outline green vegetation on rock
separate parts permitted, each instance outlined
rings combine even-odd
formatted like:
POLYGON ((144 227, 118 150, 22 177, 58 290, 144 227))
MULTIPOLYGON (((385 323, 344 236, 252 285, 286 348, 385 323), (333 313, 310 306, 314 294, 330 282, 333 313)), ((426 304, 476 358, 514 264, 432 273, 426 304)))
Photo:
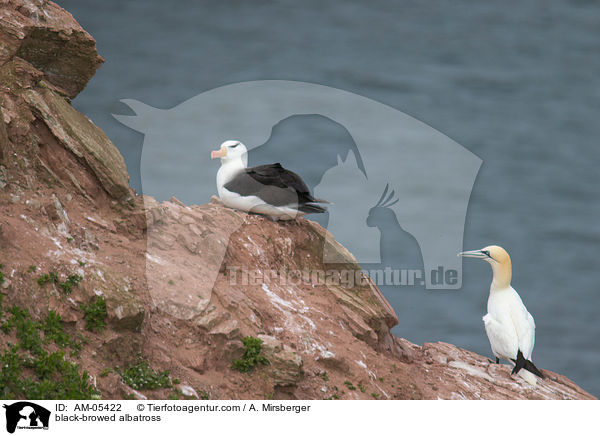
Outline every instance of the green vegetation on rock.
POLYGON ((140 358, 139 358, 137 363, 119 372, 123 380, 126 384, 134 389, 150 390, 154 390, 162 388, 169 388, 173 386, 173 383, 171 382, 168 370, 162 371, 157 371, 151 368, 149 362, 140 358))
POLYGON ((69 295, 72 291, 73 287, 78 285, 78 284, 83 278, 83 277, 77 274, 73 274, 68 276, 66 281, 59 284, 60 287, 65 295, 69 295))
POLYGON ((347 380, 343 382, 345 383, 344 384, 348 387, 348 389, 352 391, 355 390, 356 390, 356 388, 353 384, 353 383, 347 380))
POLYGON ((270 363, 268 359, 260 354, 263 342, 261 339, 248 336, 243 338, 242 342, 246 348, 243 357, 240 359, 236 359, 233 361, 232 368, 244 373, 249 373, 258 365, 269 365, 270 363))
POLYGON ((52 309, 45 320, 41 323, 41 327, 44 332, 45 342, 47 343, 51 340, 59 346, 63 348, 68 347, 72 348, 71 356, 79 356, 82 346, 82 342, 79 342, 74 339, 68 334, 64 332, 61 316, 54 311, 52 309))
POLYGON ((37 281, 40 286, 44 286, 45 284, 50 282, 54 283, 58 283, 59 281, 58 275, 53 271, 48 272, 50 273, 45 273, 40 276, 37 281))
POLYGON ((96 296, 91 302, 86 305, 80 305, 80 307, 84 313, 84 318, 86 321, 86 329, 95 332, 101 332, 106 326, 106 319, 107 315, 106 302, 104 298, 100 296, 96 296))
POLYGON ((52 342, 63 349, 72 348, 71 354, 78 354, 82 345, 64 332, 61 316, 51 310, 47 317, 40 322, 34 321, 27 310, 14 306, 5 311, 1 305, 2 299, 0 294, 0 329, 4 335, 10 335, 15 331, 17 344, 7 343, 4 349, 0 351, 0 364, 2 368, 0 375, 0 398, 7 399, 97 399, 101 396, 90 382, 87 371, 81 372, 78 364, 67 359, 63 350, 50 352, 47 348, 52 342))
MULTIPOLYGON (((43 286, 47 283, 54 283, 59 285, 62 290, 64 295, 69 295, 72 291, 74 286, 76 286, 82 281, 83 277, 77 274, 72 274, 68 276, 66 281, 60 282, 59 278, 56 272, 50 271, 49 273, 45 273, 40 276, 37 280, 39 286, 43 286)), ((34 271, 31 270, 30 266, 30 271, 34 271)))

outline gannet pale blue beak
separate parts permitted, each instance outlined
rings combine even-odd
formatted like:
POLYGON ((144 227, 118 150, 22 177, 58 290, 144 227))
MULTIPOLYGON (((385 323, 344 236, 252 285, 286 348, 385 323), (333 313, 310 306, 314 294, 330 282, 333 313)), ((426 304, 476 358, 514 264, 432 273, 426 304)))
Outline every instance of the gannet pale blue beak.
POLYGON ((489 251, 483 250, 475 250, 471 251, 468 251, 462 252, 457 255, 460 257, 469 257, 473 258, 486 259, 490 258, 490 256, 489 251))

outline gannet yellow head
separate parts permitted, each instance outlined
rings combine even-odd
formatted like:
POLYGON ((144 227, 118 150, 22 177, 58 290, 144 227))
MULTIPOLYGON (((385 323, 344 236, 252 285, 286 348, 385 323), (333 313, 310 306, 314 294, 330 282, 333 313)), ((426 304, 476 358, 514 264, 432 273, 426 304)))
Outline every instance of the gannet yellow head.
POLYGON ((476 258, 485 260, 491 265, 493 272, 493 277, 492 288, 499 289, 509 288, 512 275, 512 268, 510 256, 504 248, 496 245, 492 245, 479 250, 468 251, 459 253, 459 256, 476 258))
POLYGON ((490 264, 497 263, 501 263, 511 262, 509 255, 504 248, 496 245, 491 245, 479 250, 468 251, 459 253, 459 256, 477 258, 485 260, 490 264))
POLYGON ((247 162, 247 150, 243 143, 239 141, 235 140, 229 140, 222 143, 219 150, 215 150, 211 152, 211 159, 221 158, 222 163, 224 163, 231 160, 242 159, 242 161, 247 162))

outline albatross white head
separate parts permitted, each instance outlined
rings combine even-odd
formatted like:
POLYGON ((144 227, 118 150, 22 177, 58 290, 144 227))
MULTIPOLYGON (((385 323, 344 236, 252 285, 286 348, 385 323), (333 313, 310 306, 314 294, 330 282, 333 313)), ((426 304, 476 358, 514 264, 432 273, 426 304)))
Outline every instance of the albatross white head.
POLYGON ((476 258, 485 260, 491 265, 493 272, 493 278, 491 288, 491 290, 499 290, 509 288, 510 286, 512 275, 512 269, 510 257, 506 250, 499 246, 493 245, 479 250, 468 251, 459 253, 459 256, 476 258))
POLYGON ((211 159, 220 158, 221 162, 221 166, 217 173, 216 181, 218 193, 222 201, 226 201, 226 197, 232 194, 225 190, 224 185, 226 184, 247 167, 247 150, 242 142, 235 140, 229 140, 222 143, 219 150, 211 151, 211 159))
POLYGON ((241 163, 245 169, 247 166, 247 150, 243 143, 239 141, 235 140, 227 140, 221 144, 220 149, 211 152, 211 159, 220 158, 222 165, 232 163, 237 164, 241 163))

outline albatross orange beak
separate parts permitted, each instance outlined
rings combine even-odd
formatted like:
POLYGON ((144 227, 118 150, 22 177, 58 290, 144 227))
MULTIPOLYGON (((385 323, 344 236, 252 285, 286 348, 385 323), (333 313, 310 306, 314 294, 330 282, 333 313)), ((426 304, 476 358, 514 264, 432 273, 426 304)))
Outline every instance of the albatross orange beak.
POLYGON ((227 149, 223 147, 218 150, 211 151, 211 159, 226 157, 227 153, 227 149))

